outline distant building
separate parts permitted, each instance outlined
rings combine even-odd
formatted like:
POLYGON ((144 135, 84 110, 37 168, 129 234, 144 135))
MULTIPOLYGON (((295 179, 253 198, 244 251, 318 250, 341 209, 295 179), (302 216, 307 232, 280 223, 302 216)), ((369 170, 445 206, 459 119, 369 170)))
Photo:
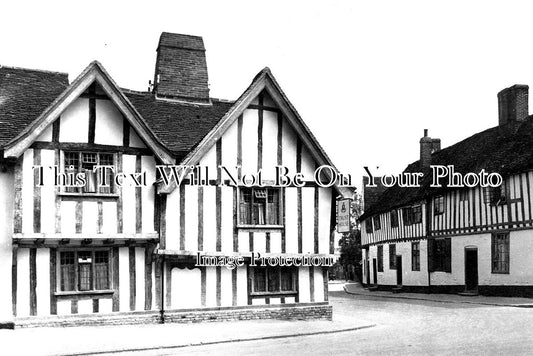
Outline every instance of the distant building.
POLYGON ((528 115, 528 86, 516 85, 498 93, 499 113, 499 125, 476 134, 441 151, 440 140, 431 139, 426 133, 420 141, 420 160, 408 165, 405 172, 425 172, 420 188, 405 188, 394 186, 386 189, 361 217, 365 285, 380 289, 422 292, 478 293, 492 295, 533 296, 533 260, 530 255, 533 250, 533 196, 533 117, 528 115), (455 171, 464 175, 470 172, 477 173, 484 169, 488 172, 499 172, 503 177, 503 184, 496 188, 471 188, 431 187, 430 165, 454 165, 455 171))
POLYGON ((332 164, 279 86, 268 68, 263 69, 235 102, 210 98, 204 45, 201 37, 163 33, 159 41, 153 89, 143 93, 120 88, 98 62, 93 62, 70 84, 65 73, 61 73, 0 66, 0 282, 0 322, 4 326, 55 325, 158 322, 162 316, 167 321, 187 321, 263 318, 332 318, 328 302, 327 267, 311 266, 262 267, 251 264, 251 251, 271 258, 333 257, 333 236, 336 196, 348 192, 342 187, 321 188, 312 180, 315 167, 332 164), (201 166, 202 175, 187 176, 182 184, 166 184, 156 165, 201 166), (232 171, 237 180, 262 168, 265 187, 234 185, 219 166, 242 166, 242 171, 232 171), (276 164, 305 175, 304 187, 281 187, 273 184, 276 164), (197 266, 198 253, 215 260, 243 257, 244 265, 230 270, 223 266, 197 266), (94 165, 106 165, 125 175, 120 186, 112 172, 102 175, 93 173, 94 165), (62 182, 57 187, 50 183, 53 171, 47 166, 57 166, 62 182), (39 172, 33 166, 44 166, 45 185, 39 186, 39 172), (79 174, 86 178, 78 187, 69 179, 79 174))

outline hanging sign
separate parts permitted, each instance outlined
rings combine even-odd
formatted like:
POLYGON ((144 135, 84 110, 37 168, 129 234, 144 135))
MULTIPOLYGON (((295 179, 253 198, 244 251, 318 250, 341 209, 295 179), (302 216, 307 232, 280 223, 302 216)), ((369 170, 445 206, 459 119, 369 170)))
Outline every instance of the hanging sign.
POLYGON ((351 231, 350 215, 350 207, 351 199, 342 199, 337 201, 337 232, 342 233, 351 231))

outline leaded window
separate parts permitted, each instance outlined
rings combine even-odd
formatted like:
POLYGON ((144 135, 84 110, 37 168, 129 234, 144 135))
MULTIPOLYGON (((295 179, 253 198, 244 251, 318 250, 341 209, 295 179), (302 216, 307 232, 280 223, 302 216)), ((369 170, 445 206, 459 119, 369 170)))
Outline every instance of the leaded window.
POLYGON ((239 212, 240 224, 245 225, 280 225, 281 202, 280 195, 280 189, 271 187, 254 187, 250 188, 240 188, 239 212))
POLYGON ((94 171, 94 166, 114 166, 114 155, 110 153, 82 152, 64 152, 64 162, 65 172, 69 176, 74 177, 79 173, 83 173, 85 177, 85 185, 81 187, 73 186, 76 182, 75 180, 65 187, 65 192, 74 193, 94 193, 109 194, 113 193, 114 173, 109 169, 106 170, 105 186, 103 180, 100 176, 100 172, 94 171))
POLYGON ((510 249, 509 242, 509 233, 496 233, 492 235, 492 273, 498 273, 509 274, 509 253, 510 249))
POLYGON ((109 250, 84 250, 82 251, 61 251, 59 255, 59 287, 60 291, 78 291, 80 292, 98 290, 110 290, 110 267, 109 250))

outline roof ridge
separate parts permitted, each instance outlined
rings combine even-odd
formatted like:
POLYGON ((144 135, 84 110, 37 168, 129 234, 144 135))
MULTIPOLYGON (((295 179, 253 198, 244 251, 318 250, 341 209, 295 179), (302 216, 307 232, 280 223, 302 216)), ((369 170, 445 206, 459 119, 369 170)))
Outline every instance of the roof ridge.
POLYGON ((63 75, 67 75, 68 77, 68 73, 67 72, 63 72, 47 70, 39 69, 28 68, 12 66, 1 65, 0 63, 0 69, 6 68, 8 69, 12 69, 24 71, 28 71, 46 73, 63 75))

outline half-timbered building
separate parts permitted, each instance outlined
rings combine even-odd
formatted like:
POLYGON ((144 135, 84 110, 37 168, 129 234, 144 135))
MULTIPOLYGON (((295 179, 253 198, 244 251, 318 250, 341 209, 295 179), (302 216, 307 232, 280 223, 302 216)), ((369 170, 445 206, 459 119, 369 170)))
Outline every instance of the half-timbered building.
MULTIPOLYGON (((369 193, 369 206, 361 217, 362 229, 364 284, 372 288, 399 291, 451 292, 473 294, 529 296, 533 295, 533 217, 532 213, 533 161, 533 117, 528 115, 528 86, 515 85, 498 93, 499 113, 499 125, 474 135, 445 149, 440 150, 440 140, 428 137, 427 130, 420 142, 420 159, 407 167, 404 173, 425 173, 419 187, 404 187, 397 185, 387 188, 375 198, 369 193), (450 166, 464 177, 470 173, 468 184, 475 182, 474 174, 496 172, 504 178, 499 187, 482 187, 481 182, 471 187, 450 187, 445 178, 441 187, 437 187, 432 175, 437 165, 450 166)), ((365 190, 377 189, 366 185, 365 190)))
POLYGON ((210 98, 204 44, 200 37, 163 33, 159 42, 152 90, 142 93, 120 88, 98 62, 91 63, 73 82, 63 73, 0 66, 0 199, 1 203, 0 256, 0 320, 8 325, 78 325, 86 323, 116 323, 263 318, 331 318, 327 292, 327 268, 319 266, 254 266, 251 251, 275 259, 308 257, 327 260, 332 254, 336 196, 350 192, 339 186, 319 187, 312 178, 315 168, 331 162, 266 67, 235 102, 210 98), (283 187, 274 184, 275 166, 285 166, 291 174, 302 173, 306 179, 302 185, 283 187), (198 266, 198 254, 211 258, 243 258, 244 264, 233 269, 215 265, 198 266), (163 179, 174 165, 200 168, 184 170, 187 175, 181 184, 163 179), (239 179, 262 170, 263 186, 243 184, 239 179), (109 166, 108 170, 95 170, 95 166, 109 166), (230 184, 232 176, 239 183, 230 184))

